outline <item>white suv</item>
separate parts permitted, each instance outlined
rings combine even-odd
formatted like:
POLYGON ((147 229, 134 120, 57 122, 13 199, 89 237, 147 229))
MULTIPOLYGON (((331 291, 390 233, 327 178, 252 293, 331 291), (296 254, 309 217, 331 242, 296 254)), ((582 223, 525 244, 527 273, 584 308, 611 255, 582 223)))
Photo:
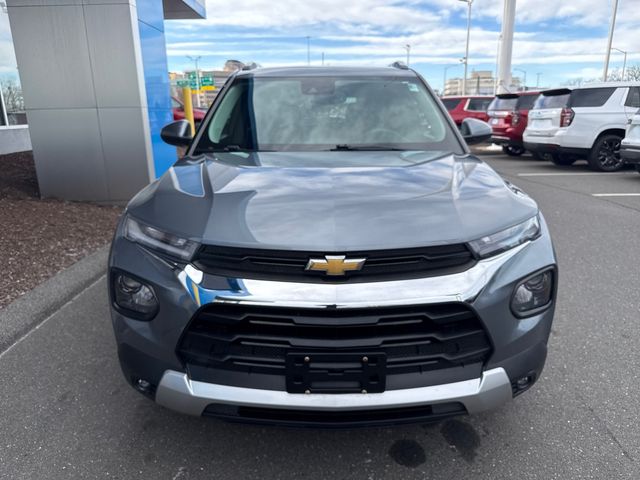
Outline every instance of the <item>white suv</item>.
POLYGON ((529 113, 529 122, 524 134, 524 146, 529 151, 542 154, 551 154, 552 161, 559 165, 569 165, 581 158, 586 158, 592 169, 602 171, 616 171, 623 167, 624 163, 620 155, 620 143, 625 135, 625 129, 629 120, 640 106, 640 82, 609 82, 572 89, 566 88, 546 91, 542 93, 529 113))
POLYGON ((638 110, 627 128, 625 139, 622 140, 620 153, 622 158, 627 164, 631 164, 635 166, 636 170, 640 173, 640 110, 638 110))

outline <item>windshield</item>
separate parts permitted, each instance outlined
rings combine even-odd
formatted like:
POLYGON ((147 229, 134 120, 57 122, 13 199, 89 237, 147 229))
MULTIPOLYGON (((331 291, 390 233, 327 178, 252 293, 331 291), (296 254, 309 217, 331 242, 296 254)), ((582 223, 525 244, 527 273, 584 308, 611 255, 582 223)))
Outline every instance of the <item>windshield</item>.
POLYGON ((496 110, 504 110, 513 111, 516 107, 518 101, 517 97, 510 98, 505 98, 495 97, 488 109, 489 111, 496 110))
POLYGON ((219 103, 213 116, 205 127, 194 153, 208 152, 316 151, 382 150, 423 150, 462 153, 462 148, 443 114, 429 92, 418 78, 382 77, 378 78, 305 76, 288 78, 237 78, 219 103))

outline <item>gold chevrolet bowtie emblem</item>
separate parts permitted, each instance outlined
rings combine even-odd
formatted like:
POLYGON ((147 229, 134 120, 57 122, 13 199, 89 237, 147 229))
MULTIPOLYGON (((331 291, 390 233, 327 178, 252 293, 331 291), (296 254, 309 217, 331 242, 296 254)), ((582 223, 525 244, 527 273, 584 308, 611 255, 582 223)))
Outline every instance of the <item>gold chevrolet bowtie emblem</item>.
POLYGON ((308 262, 305 269, 313 271, 323 271, 329 276, 344 276, 347 271, 356 271, 361 270, 366 260, 365 258, 352 258, 348 259, 343 255, 326 255, 324 259, 316 258, 311 258, 308 262))

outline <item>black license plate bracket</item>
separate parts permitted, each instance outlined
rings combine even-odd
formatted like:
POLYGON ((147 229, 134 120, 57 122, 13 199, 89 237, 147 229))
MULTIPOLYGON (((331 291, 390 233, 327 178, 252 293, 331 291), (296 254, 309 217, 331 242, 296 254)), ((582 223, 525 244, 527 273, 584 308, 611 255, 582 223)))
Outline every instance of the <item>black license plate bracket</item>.
POLYGON ((386 386, 386 355, 382 353, 361 353, 289 353, 286 357, 286 385, 288 393, 380 393, 384 391, 386 386))

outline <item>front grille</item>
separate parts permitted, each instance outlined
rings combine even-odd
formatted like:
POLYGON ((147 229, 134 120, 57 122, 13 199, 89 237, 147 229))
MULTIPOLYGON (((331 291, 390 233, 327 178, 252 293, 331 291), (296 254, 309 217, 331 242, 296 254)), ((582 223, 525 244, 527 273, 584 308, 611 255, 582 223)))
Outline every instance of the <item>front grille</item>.
POLYGON ((220 372, 242 372, 250 376, 268 375, 285 378, 287 370, 287 356, 295 354, 344 354, 357 353, 386 356, 385 376, 434 372, 444 369, 481 364, 486 361, 492 350, 489 339, 479 319, 473 311, 464 304, 450 303, 424 306, 340 309, 308 309, 249 306, 233 304, 208 304, 198 311, 185 331, 176 352, 194 378, 209 370, 220 372))
POLYGON ((193 261, 194 265, 206 273, 230 277, 296 281, 305 282, 342 282, 375 281, 414 278, 452 273, 463 271, 474 265, 475 261, 473 254, 465 244, 446 245, 406 249, 337 252, 323 252, 251 249, 203 245, 198 251, 193 261), (324 272, 304 270, 310 258, 324 258, 325 255, 345 255, 349 258, 367 258, 361 271, 349 271, 343 276, 327 276, 324 272))

